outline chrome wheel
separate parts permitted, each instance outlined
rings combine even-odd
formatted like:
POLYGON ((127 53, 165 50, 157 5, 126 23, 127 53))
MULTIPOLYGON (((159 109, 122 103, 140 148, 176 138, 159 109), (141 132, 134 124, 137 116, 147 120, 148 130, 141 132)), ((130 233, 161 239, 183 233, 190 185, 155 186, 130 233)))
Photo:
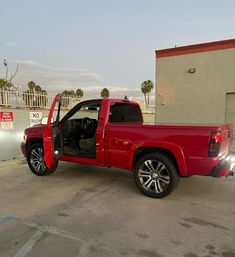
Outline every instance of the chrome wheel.
POLYGON ((47 170, 47 166, 46 168, 43 155, 43 149, 40 147, 36 147, 38 148, 33 148, 31 152, 30 153, 30 162, 31 164, 33 169, 37 172, 43 172, 47 170))
POLYGON ((55 163, 54 167, 53 167, 50 169, 47 168, 44 158, 44 154, 43 145, 42 143, 34 143, 29 150, 29 155, 28 153, 27 161, 30 169, 35 175, 40 176, 48 175, 52 173, 56 170, 58 165, 58 161, 56 162, 55 163))
POLYGON ((179 181, 179 173, 175 161, 170 157, 166 154, 159 152, 151 152, 153 153, 148 153, 142 156, 136 163, 134 169, 134 176, 135 182, 139 190, 146 195, 152 197, 157 198, 161 198, 166 196, 170 194, 174 189, 177 185, 179 181))
POLYGON ((155 193, 161 193, 166 190, 170 182, 170 177, 169 172, 167 168, 162 162, 155 160, 146 160, 141 166, 138 173, 139 178, 140 182, 145 190, 155 193))

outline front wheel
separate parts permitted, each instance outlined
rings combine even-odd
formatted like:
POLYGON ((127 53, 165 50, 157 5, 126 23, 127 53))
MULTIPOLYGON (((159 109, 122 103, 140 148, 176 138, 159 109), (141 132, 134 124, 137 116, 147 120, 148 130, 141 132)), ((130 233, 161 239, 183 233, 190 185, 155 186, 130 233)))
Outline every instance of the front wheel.
POLYGON ((35 175, 40 176, 48 175, 52 173, 57 169, 58 163, 57 161, 55 165, 52 169, 48 169, 45 163, 44 158, 43 144, 41 143, 37 143, 32 145, 29 151, 27 161, 30 169, 35 175))
POLYGON ((162 153, 157 152, 155 153, 150 153, 143 156, 140 159, 136 164, 134 170, 134 176, 135 182, 140 191, 146 195, 152 197, 157 198, 161 198, 171 193, 177 185, 179 181, 179 175, 178 170, 174 162, 166 155, 162 153))

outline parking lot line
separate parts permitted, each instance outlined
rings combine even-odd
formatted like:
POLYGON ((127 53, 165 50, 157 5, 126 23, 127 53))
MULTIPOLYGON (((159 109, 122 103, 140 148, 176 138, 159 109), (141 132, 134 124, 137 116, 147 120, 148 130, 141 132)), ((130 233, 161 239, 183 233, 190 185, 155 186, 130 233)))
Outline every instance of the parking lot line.
POLYGON ((30 239, 29 241, 24 244, 22 248, 20 248, 20 250, 13 256, 16 257, 23 257, 27 256, 28 252, 30 251, 40 238, 44 232, 43 230, 38 230, 30 239))

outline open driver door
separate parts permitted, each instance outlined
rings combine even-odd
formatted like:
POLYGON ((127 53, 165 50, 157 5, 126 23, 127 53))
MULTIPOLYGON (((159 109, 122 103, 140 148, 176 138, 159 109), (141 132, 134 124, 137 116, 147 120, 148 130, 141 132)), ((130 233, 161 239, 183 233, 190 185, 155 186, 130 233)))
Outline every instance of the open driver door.
POLYGON ((52 103, 49 113, 48 117, 47 124, 44 130, 43 140, 44 152, 44 160, 47 167, 47 168, 51 169, 57 165, 57 163, 61 155, 62 151, 62 145, 60 135, 59 127, 60 113, 61 99, 61 95, 59 94, 57 95, 56 95, 52 103), (55 114, 56 118, 55 122, 52 123, 53 114, 55 114))

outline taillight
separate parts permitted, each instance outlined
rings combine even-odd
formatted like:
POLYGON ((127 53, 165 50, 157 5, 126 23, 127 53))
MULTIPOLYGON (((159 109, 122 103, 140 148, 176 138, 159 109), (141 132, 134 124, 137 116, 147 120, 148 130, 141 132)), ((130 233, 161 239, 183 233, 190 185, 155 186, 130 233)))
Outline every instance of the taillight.
POLYGON ((208 155, 211 157, 217 157, 219 153, 220 149, 221 141, 222 137, 221 135, 221 131, 215 131, 211 133, 210 137, 209 146, 209 150, 208 155))

